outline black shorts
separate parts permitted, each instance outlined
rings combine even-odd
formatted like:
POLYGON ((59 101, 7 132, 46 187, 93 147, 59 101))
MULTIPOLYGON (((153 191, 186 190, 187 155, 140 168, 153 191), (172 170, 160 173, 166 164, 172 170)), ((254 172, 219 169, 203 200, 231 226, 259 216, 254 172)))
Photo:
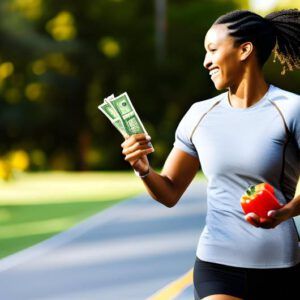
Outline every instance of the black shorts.
POLYGON ((194 290, 195 300, 201 299, 210 295, 219 294, 224 294, 248 300, 262 300, 273 299, 279 300, 298 299, 299 297, 300 273, 300 264, 293 267, 285 268, 265 269, 240 268, 214 263, 206 262, 196 258, 194 269, 194 290))

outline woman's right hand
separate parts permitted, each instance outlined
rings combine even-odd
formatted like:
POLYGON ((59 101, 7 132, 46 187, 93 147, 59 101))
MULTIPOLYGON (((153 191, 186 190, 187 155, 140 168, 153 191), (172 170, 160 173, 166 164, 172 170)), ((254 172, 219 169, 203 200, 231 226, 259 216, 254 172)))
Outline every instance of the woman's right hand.
POLYGON ((147 173, 150 167, 149 162, 147 158, 147 155, 155 151, 150 142, 151 138, 149 135, 143 133, 141 134, 135 134, 128 137, 125 140, 121 145, 123 149, 122 153, 125 157, 124 160, 128 161, 132 167, 134 169, 141 174, 147 173))

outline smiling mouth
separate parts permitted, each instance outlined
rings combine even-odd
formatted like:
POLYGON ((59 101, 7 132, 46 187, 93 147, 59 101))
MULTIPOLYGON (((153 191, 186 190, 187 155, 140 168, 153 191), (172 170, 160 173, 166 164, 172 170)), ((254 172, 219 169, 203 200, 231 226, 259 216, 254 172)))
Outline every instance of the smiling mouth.
POLYGON ((218 75, 219 73, 219 69, 217 68, 214 69, 209 72, 209 74, 211 77, 212 78, 218 75))

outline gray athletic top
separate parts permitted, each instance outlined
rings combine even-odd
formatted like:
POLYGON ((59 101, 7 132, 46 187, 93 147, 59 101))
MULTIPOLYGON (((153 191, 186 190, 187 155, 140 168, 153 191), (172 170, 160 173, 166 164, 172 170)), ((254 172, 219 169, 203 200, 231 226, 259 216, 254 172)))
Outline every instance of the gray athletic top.
POLYGON ((274 186, 276 196, 282 204, 286 203, 294 197, 297 183, 300 173, 300 96, 271 85, 268 91, 258 102, 246 109, 233 108, 228 101, 228 93, 223 93, 211 99, 195 103, 191 107, 180 122, 176 131, 174 146, 191 155, 199 158, 202 170, 208 181, 207 190, 207 210, 206 225, 200 237, 196 255, 202 260, 234 266, 252 268, 277 268, 293 266, 300 261, 300 249, 298 243, 299 239, 294 219, 290 219, 282 223, 273 229, 256 228, 245 221, 243 212, 240 205, 240 198, 250 184, 257 184, 261 182, 267 182, 274 186))

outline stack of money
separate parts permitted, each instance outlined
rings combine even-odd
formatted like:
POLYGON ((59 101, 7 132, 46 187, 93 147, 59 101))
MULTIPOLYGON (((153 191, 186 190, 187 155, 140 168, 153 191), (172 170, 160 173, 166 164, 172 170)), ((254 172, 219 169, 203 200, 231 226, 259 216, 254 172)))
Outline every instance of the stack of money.
POLYGON ((126 92, 116 97, 115 98, 113 94, 103 100, 105 101, 100 105, 98 107, 111 122, 120 133, 126 138, 134 134, 141 133, 147 133, 140 119, 133 106, 127 93, 126 92))

